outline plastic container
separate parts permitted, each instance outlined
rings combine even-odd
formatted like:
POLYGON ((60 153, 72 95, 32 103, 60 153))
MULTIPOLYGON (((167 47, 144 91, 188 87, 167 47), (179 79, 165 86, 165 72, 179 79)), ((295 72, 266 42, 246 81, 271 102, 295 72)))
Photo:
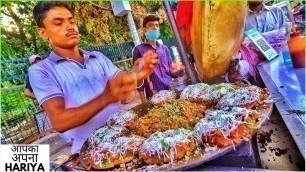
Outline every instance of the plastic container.
POLYGON ((172 46, 170 47, 172 54, 172 60, 175 61, 181 62, 180 53, 179 55, 178 48, 176 46, 172 46))
POLYGON ((301 36, 300 32, 294 32, 290 34, 290 39, 287 41, 291 58, 293 63, 294 68, 303 68, 306 66, 305 59, 305 36, 301 36))
POLYGON ((284 41, 283 43, 282 41, 281 50, 282 55, 284 62, 284 64, 292 64, 292 60, 291 59, 289 50, 288 45, 286 41, 284 41))

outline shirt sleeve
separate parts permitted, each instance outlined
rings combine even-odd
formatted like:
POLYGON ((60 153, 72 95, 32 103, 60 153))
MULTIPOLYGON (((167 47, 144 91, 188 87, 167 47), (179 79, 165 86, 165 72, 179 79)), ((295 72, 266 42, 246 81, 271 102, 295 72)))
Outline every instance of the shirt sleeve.
MULTIPOLYGON (((133 65, 137 59, 141 57, 141 54, 138 48, 136 46, 132 51, 133 65)), ((142 86, 136 89, 139 91, 144 91, 144 84, 142 84, 142 86)), ((144 82, 146 82, 145 80, 144 82)))
POLYGON ((279 16, 279 23, 280 21, 279 26, 281 27, 285 26, 286 22, 289 22, 289 20, 285 15, 281 8, 277 8, 277 9, 279 16))
POLYGON ((133 65, 137 59, 141 57, 141 54, 138 48, 136 47, 135 48, 134 47, 132 51, 133 65))
POLYGON ((168 66, 170 67, 172 63, 172 60, 170 52, 168 48, 169 47, 164 48, 166 49, 166 54, 168 61, 168 66))
POLYGON ((31 84, 32 88, 37 100, 38 100, 40 106, 47 100, 56 97, 63 97, 63 93, 60 87, 43 68, 38 67, 37 65, 34 65, 30 67, 28 71, 29 75, 29 80, 31 84))

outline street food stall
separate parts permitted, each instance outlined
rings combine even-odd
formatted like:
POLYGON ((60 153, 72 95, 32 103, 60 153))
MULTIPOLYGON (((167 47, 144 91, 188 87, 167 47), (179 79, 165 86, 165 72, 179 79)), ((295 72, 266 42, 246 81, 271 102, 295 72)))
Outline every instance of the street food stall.
MULTIPOLYGON (((177 23, 169 2, 163 3, 178 45, 178 51, 186 68, 186 74, 191 84, 179 92, 171 91, 161 91, 155 94, 150 101, 128 110, 123 110, 111 115, 106 124, 96 130, 85 142, 79 154, 69 155, 70 144, 59 145, 57 150, 51 156, 52 170, 139 170, 148 171, 189 170, 195 171, 214 170, 249 170, 260 169, 283 170, 305 170, 305 60, 303 68, 295 68, 291 62, 285 62, 290 53, 280 52, 278 56, 268 61, 264 60, 256 65, 259 76, 263 82, 255 82, 257 86, 241 82, 225 83, 225 77, 233 56, 237 53, 244 37, 244 25, 247 6, 247 2, 224 2, 205 1, 186 4, 193 8, 189 29, 181 30, 181 23, 177 23), (191 51, 194 57, 196 71, 190 61, 191 51), (188 33, 192 42, 188 46, 188 33)), ((305 43, 304 45, 304 55, 305 59, 305 43)))

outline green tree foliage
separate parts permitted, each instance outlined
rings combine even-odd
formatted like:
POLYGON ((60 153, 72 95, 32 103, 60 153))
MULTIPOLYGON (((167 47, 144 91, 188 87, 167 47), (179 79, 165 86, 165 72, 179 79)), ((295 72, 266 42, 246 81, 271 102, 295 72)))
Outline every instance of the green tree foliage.
POLYGON ((10 124, 21 118, 27 113, 28 115, 33 114, 37 111, 38 105, 37 103, 30 99, 25 99, 23 96, 23 88, 18 88, 13 90, 7 91, 1 93, 1 114, 2 112, 1 119, 1 125, 3 126, 4 121, 10 124))
POLYGON ((8 51, 4 50, 2 54, 2 58, 13 58, 30 55, 34 53, 38 53, 42 54, 46 52, 50 51, 50 46, 38 36, 34 22, 32 18, 32 10, 36 2, 22 2, 16 1, 14 2, 1 2, 1 18, 2 22, 4 21, 3 18, 9 19, 6 24, 4 22, 1 28, 1 47, 9 47, 8 51))
MULTIPOLYGON (((48 52, 52 49, 47 42, 41 39, 37 33, 37 28, 34 23, 32 15, 32 10, 36 3, 35 1, 22 2, 18 1, 14 1, 12 2, 2 2, 1 13, 2 14, 1 18, 3 19, 3 17, 10 19, 8 22, 3 24, 1 30, 1 46, 6 47, 2 54, 2 58, 12 58, 29 56, 34 53, 39 54, 43 54, 48 52)), ((114 16, 110 2, 92 1, 85 1, 83 2, 72 2, 75 18, 80 30, 81 36, 80 43, 80 47, 85 48, 91 45, 99 46, 107 44, 120 43, 132 41, 129 30, 126 16, 120 17, 114 16)), ((150 2, 141 1, 137 2, 130 2, 134 19, 138 27, 138 32, 141 38, 142 34, 140 27, 142 23, 142 20, 147 14, 152 13, 158 14, 161 18, 161 38, 169 38, 173 36, 170 28, 161 2, 156 2, 152 1, 150 2)))
MULTIPOLYGON (((39 37, 32 15, 32 10, 37 2, 33 1, 16 1, 8 2, 1 2, 1 48, 2 50, 1 55, 2 59, 1 66, 1 113, 2 111, 1 119, 8 122, 18 118, 27 112, 31 113, 35 111, 33 102, 23 96, 23 88, 11 90, 11 88, 25 83, 26 73, 29 64, 19 61, 22 58, 26 58, 35 53, 42 55, 50 52, 52 48, 46 41, 39 37)), ((90 46, 100 46, 117 43, 132 42, 126 16, 120 17, 114 16, 110 2, 92 1, 87 2, 83 1, 72 1, 72 6, 75 18, 81 34, 79 47, 86 49, 90 46)), ((173 37, 172 32, 170 28, 161 2, 154 2, 138 1, 136 2, 130 2, 133 15, 140 37, 143 35, 141 27, 143 18, 150 13, 158 14, 161 18, 161 39, 173 37)))
MULTIPOLYGON (((111 6, 110 2, 74 2, 75 12, 75 17, 77 22, 80 27, 82 35, 86 35, 86 42, 90 42, 94 45, 101 45, 117 43, 121 43, 125 42, 132 41, 129 30, 126 16, 120 17, 114 16, 111 6)), ((141 38, 143 36, 142 29, 141 29, 143 18, 150 13, 158 14, 161 18, 161 38, 168 38, 173 37, 171 29, 168 22, 161 2, 148 2, 140 1, 138 2, 130 2, 132 10, 133 17, 138 29, 138 33, 141 38)))

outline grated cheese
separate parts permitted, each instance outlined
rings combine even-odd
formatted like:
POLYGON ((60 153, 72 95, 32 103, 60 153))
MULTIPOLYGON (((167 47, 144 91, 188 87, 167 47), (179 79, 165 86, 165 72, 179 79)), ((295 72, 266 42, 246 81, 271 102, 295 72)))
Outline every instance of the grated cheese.
POLYGON ((169 103, 176 98, 176 95, 174 91, 166 90, 162 90, 152 96, 151 103, 155 105, 161 103, 165 102, 169 103))

